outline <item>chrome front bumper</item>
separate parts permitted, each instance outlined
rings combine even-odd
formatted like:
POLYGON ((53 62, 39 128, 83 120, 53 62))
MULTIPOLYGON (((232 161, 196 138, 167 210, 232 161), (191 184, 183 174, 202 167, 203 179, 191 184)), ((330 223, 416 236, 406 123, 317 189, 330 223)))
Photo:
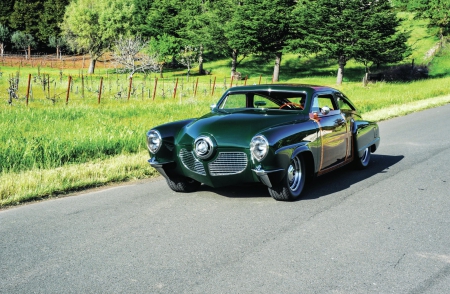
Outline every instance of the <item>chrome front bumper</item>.
POLYGON ((270 188, 272 187, 272 184, 268 175, 272 173, 284 171, 284 169, 273 170, 267 171, 260 169, 252 169, 252 170, 259 178, 261 182, 265 185, 270 188))

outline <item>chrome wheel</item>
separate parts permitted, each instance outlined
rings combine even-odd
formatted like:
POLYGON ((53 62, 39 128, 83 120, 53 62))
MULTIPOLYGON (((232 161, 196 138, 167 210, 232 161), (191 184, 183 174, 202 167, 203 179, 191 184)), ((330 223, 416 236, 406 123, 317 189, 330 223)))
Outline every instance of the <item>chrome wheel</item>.
POLYGON ((275 184, 271 187, 268 187, 268 190, 271 196, 276 200, 287 201, 291 201, 300 199, 300 196, 305 184, 305 164, 301 155, 299 155, 292 158, 288 167, 286 168, 284 177, 280 182, 275 184))
POLYGON ((298 190, 300 185, 302 182, 302 171, 300 159, 298 157, 294 157, 291 161, 289 168, 288 166, 287 174, 289 185, 290 191, 294 192, 298 190))
MULTIPOLYGON (((356 160, 355 161, 355 167, 359 169, 363 169, 367 167, 369 164, 371 156, 370 149, 370 147, 368 147, 364 149, 363 155, 356 160)), ((355 150, 355 156, 358 156, 358 154, 355 150)))
POLYGON ((364 153, 362 157, 360 159, 361 163, 363 166, 367 166, 369 162, 370 158, 370 151, 368 147, 364 150, 364 153))

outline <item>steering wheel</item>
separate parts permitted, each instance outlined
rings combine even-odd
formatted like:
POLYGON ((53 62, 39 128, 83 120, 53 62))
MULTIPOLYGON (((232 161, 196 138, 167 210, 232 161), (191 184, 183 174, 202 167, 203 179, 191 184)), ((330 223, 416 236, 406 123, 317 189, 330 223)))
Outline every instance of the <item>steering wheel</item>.
POLYGON ((286 106, 294 106, 299 108, 303 110, 304 108, 301 104, 291 102, 285 103, 278 108, 281 109, 286 106))

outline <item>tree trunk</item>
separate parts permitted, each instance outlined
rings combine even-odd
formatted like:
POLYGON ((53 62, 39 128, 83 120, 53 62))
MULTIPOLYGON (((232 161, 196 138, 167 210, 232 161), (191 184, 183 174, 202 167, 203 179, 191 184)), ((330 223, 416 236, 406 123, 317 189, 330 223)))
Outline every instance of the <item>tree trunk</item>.
POLYGON ((204 76, 205 72, 203 68, 203 48, 201 45, 200 47, 198 60, 199 64, 199 74, 204 76))
POLYGON ((27 54, 28 58, 26 59, 31 58, 31 46, 28 46, 28 56, 27 54))
POLYGON ((161 62, 159 63, 160 77, 161 78, 163 78, 163 70, 164 64, 165 63, 161 62))
POLYGON ((337 75, 337 85, 341 85, 343 80, 344 74, 344 68, 346 64, 346 59, 343 55, 339 57, 339 63, 338 61, 339 67, 337 75))
POLYGON ((231 72, 231 77, 233 77, 234 76, 236 72, 237 62, 237 50, 233 49, 232 54, 231 72))
POLYGON ((95 70, 96 58, 93 58, 92 56, 88 71, 88 74, 93 74, 95 70))
POLYGON ((282 52, 278 52, 276 53, 275 64, 273 74, 273 82, 277 82, 279 81, 280 65, 282 56, 282 52))
POLYGON ((4 58, 3 57, 4 53, 4 44, 2 43, 0 43, 0 57, 4 58))

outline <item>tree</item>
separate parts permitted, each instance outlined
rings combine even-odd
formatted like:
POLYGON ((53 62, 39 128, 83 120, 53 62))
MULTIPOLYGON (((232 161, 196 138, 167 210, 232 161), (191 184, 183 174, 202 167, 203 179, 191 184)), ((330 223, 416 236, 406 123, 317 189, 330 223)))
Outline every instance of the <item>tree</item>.
POLYGON ((184 44, 195 44, 195 46, 198 46, 198 54, 199 74, 204 74, 203 63, 203 53, 205 44, 209 44, 209 38, 208 27, 209 23, 208 6, 207 7, 208 1, 187 0, 184 6, 179 15, 179 19, 181 23, 186 24, 181 27, 178 33, 184 44))
POLYGON ((173 36, 178 39, 179 37, 178 32, 182 26, 179 15, 181 10, 183 9, 182 5, 182 1, 176 0, 153 0, 152 6, 148 12, 147 10, 147 16, 144 24, 140 25, 142 36, 146 38, 155 37, 159 36, 165 33, 173 36))
POLYGON ((429 27, 437 27, 438 31, 437 35, 439 36, 441 47, 444 41, 444 36, 450 32, 450 1, 446 0, 412 0, 408 2, 408 9, 417 13, 417 17, 430 19, 429 27))
POLYGON ((62 57, 62 47, 66 45, 66 41, 61 37, 57 37, 52 35, 52 36, 49 37, 49 43, 48 45, 53 48, 56 48, 56 57, 61 59, 62 57))
POLYGON ((371 61, 375 62, 398 61, 398 57, 408 49, 403 43, 406 39, 406 34, 397 31, 400 22, 392 8, 389 0, 349 0, 345 1, 335 0, 308 0, 299 3, 294 11, 293 35, 295 36, 290 42, 290 49, 299 53, 322 53, 326 57, 336 59, 338 63, 337 84, 342 84, 345 66, 348 60, 354 58, 361 61, 371 61))
POLYGON ((156 55, 148 55, 143 52, 147 45, 147 43, 142 40, 140 36, 130 37, 125 38, 121 36, 114 42, 113 51, 113 57, 115 61, 119 64, 123 66, 123 70, 130 73, 130 78, 137 72, 141 72, 156 71, 158 68, 158 60, 156 55))
POLYGON ((133 5, 126 0, 99 0, 95 1, 87 0, 73 0, 67 7, 62 26, 63 35, 71 48, 80 52, 86 52, 91 56, 91 61, 88 72, 90 74, 94 73, 96 61, 108 50, 117 36, 122 35, 128 35, 131 29, 132 19, 133 5))
POLYGON ((8 25, 10 16, 14 9, 14 6, 15 0, 2 0, 0 7, 0 24, 4 25, 8 25))
POLYGON ((190 71, 198 62, 198 48, 193 47, 189 45, 187 45, 181 50, 177 56, 177 58, 178 62, 187 67, 187 77, 189 78, 190 71))
POLYGON ((225 29, 224 36, 227 41, 227 46, 231 49, 229 49, 232 61, 231 64, 231 74, 232 78, 235 75, 237 67, 249 54, 257 52, 255 45, 257 42, 254 35, 250 34, 246 34, 246 29, 252 29, 248 18, 243 11, 243 3, 239 2, 234 10, 231 10, 232 16, 225 24, 225 29), (238 57, 241 56, 241 59, 238 57))
POLYGON ((9 23, 10 21, 10 27, 17 31, 21 31, 22 32, 30 35, 34 37, 38 34, 39 28, 38 29, 40 15, 42 11, 42 0, 16 0, 14 4, 13 10, 10 16, 9 23))
POLYGON ((275 57, 275 63, 273 75, 273 80, 278 82, 279 76, 281 59, 283 50, 286 45, 286 42, 290 37, 291 12, 297 1, 292 0, 249 0, 243 2, 242 6, 235 12, 232 26, 233 32, 227 33, 234 44, 244 43, 240 44, 241 50, 253 53, 261 54, 270 58, 275 57))
POLYGON ((169 59, 175 57, 178 52, 179 48, 180 48, 178 40, 174 37, 165 33, 160 36, 156 37, 152 37, 148 45, 147 51, 152 55, 154 55, 157 59, 160 75, 161 79, 163 76, 163 71, 164 67, 169 61, 169 59))
POLYGON ((12 43, 13 43, 15 48, 24 50, 26 59, 28 59, 28 58, 30 54, 30 48, 35 45, 35 42, 33 37, 29 34, 19 31, 17 31, 12 34, 11 39, 12 43))
MULTIPOLYGON (((39 18, 38 33, 37 37, 40 41, 45 42, 49 41, 50 38, 55 38, 61 40, 63 39, 60 38, 61 30, 59 26, 64 19, 64 15, 66 7, 70 1, 68 0, 45 0, 43 3, 43 7, 39 18)), ((57 47, 52 45, 52 47, 57 48, 57 47)))
POLYGON ((6 46, 5 44, 8 40, 10 37, 10 33, 8 27, 4 26, 5 25, 0 24, 0 57, 3 57, 4 53, 4 50, 6 46))

